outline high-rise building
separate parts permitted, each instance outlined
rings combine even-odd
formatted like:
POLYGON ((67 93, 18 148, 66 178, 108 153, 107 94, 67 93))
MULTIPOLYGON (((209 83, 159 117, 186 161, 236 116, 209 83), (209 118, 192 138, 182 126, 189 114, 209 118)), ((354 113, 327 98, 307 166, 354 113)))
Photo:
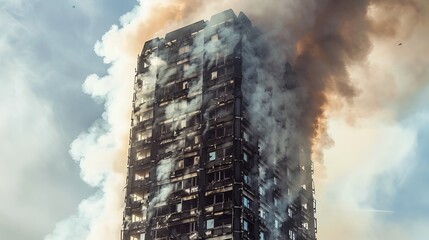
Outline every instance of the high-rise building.
POLYGON ((285 168, 271 166, 261 154, 258 147, 260 138, 251 125, 248 107, 251 103, 242 87, 242 83, 258 77, 256 70, 247 62, 243 46, 261 33, 252 26, 250 20, 241 12, 237 17, 231 9, 211 17, 210 21, 200 21, 167 34, 163 39, 158 38, 145 42, 136 71, 131 130, 122 240, 159 239, 272 239, 315 240, 315 227, 313 191, 310 160, 285 160, 285 168))

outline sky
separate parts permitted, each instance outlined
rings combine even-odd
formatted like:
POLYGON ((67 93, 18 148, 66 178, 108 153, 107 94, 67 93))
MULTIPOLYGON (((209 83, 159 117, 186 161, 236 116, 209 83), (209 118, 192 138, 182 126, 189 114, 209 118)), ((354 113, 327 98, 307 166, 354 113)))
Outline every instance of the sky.
MULTIPOLYGON (((25 2, 21 0, 3 0, 0 4, 0 72, 0 131, 2 138, 0 145, 0 195, 0 239, 29 240, 119 239, 119 231, 122 218, 122 187, 125 180, 127 138, 131 103, 132 83, 137 56, 145 40, 200 19, 206 19, 229 4, 224 1, 220 5, 188 17, 186 13, 195 11, 199 7, 185 4, 193 1, 164 1, 166 9, 158 8, 150 1, 123 0, 57 1, 50 0, 25 2), (149 24, 138 24, 157 14, 163 15, 149 24)), ((384 35, 370 35, 371 47, 365 61, 348 65, 350 80, 359 91, 352 104, 333 105, 326 110, 327 130, 331 140, 324 148, 323 162, 318 163, 315 174, 318 227, 318 239, 424 239, 429 233, 429 188, 426 183, 429 179, 429 62, 424 54, 429 51, 427 44, 427 4, 422 4, 423 18, 405 30, 399 27, 396 34, 384 35)), ((399 19, 406 22, 411 18, 408 13, 399 11, 399 19)), ((384 15, 374 10, 370 12, 373 18, 382 19, 384 15)), ((236 3, 233 8, 237 14, 240 10, 236 3)))

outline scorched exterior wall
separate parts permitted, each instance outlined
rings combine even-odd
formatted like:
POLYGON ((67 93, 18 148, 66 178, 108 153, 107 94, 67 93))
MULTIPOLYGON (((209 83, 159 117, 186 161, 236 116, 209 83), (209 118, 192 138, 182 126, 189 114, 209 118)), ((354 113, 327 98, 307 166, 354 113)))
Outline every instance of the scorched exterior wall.
POLYGON ((252 103, 244 101, 241 83, 249 79, 243 79, 243 57, 242 53, 243 39, 259 35, 243 12, 237 17, 231 10, 212 16, 210 21, 201 21, 169 33, 162 39, 157 38, 146 42, 139 58, 135 81, 126 191, 122 240, 157 239, 315 239, 315 228, 313 192, 310 173, 297 183, 290 177, 291 188, 305 185, 298 196, 288 202, 287 214, 276 212, 278 171, 296 171, 301 175, 302 168, 311 168, 311 161, 304 162, 292 161, 288 169, 270 169, 258 154, 258 138, 253 132, 248 119, 247 105, 252 103), (266 180, 259 177, 260 167, 265 167, 272 183, 268 190, 266 180))

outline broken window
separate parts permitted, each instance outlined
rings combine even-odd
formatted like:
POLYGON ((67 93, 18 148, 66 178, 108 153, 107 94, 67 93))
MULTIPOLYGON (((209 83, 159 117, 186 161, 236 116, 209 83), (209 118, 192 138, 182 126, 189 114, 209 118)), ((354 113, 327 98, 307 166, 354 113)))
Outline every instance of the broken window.
POLYGON ((181 190, 183 185, 182 186, 182 181, 177 181, 179 182, 175 182, 174 185, 174 190, 176 191, 181 190))
POLYGON ((143 196, 140 194, 134 193, 130 195, 132 201, 135 202, 141 202, 143 200, 143 196))
POLYGON ((266 192, 265 188, 263 186, 259 186, 259 193, 261 196, 265 196, 266 192))
POLYGON ((142 170, 140 171, 136 171, 135 174, 135 180, 141 180, 148 179, 149 177, 150 171, 148 170, 142 170))
POLYGON ((281 228, 280 227, 280 220, 279 220, 276 218, 275 217, 274 223, 274 227, 277 229, 281 228))
POLYGON ((141 160, 145 158, 150 157, 150 149, 145 149, 138 151, 136 154, 136 158, 137 160, 141 160))
POLYGON ((243 133, 243 139, 245 142, 249 142, 249 136, 247 132, 245 130, 243 133))
POLYGON ((293 211, 289 206, 288 211, 288 215, 291 219, 293 216, 293 211))
POLYGON ((193 178, 184 179, 183 182, 183 188, 185 189, 189 188, 194 187, 197 185, 197 177, 191 177, 193 178))
POLYGON ((209 118, 218 118, 230 115, 233 113, 233 106, 232 102, 226 102, 228 103, 223 103, 219 105, 219 107, 214 109, 209 112, 209 118))
POLYGON ((169 232, 168 228, 162 228, 155 231, 155 237, 158 238, 164 238, 168 237, 169 233, 169 232))
POLYGON ((307 207, 307 203, 303 203, 302 206, 303 209, 307 210, 308 206, 307 207))
POLYGON ((198 201, 197 203, 197 199, 190 199, 192 200, 185 201, 182 203, 182 207, 183 211, 188 211, 197 207, 198 201))
POLYGON ((162 216, 166 215, 170 213, 170 209, 169 205, 165 205, 163 206, 157 207, 156 210, 156 216, 162 216))
POLYGON ((178 204, 171 205, 171 213, 178 213, 182 212, 182 203, 178 203, 178 204))
POLYGON ((143 220, 143 218, 142 213, 133 213, 131 217, 131 222, 139 222, 143 220))
POLYGON ((211 151, 213 152, 209 152, 209 161, 214 161, 216 158, 216 151, 211 151))
POLYGON ((230 179, 232 176, 232 174, 230 170, 223 170, 221 171, 212 172, 208 174, 207 173, 207 178, 209 183, 220 181, 222 181, 226 179, 230 179))
POLYGON ((280 203, 277 197, 274 197, 274 205, 275 207, 279 207, 280 203))
POLYGON ((168 126, 165 124, 161 125, 160 128, 161 134, 165 134, 169 132, 170 130, 170 126, 168 126))
POLYGON ((215 34, 211 36, 211 40, 212 42, 216 42, 220 39, 219 38, 218 34, 215 34))
POLYGON ((266 240, 266 234, 264 232, 260 232, 259 236, 259 240, 266 240))
POLYGON ((186 157, 184 160, 184 166, 187 167, 194 165, 194 157, 186 157))
POLYGON ((262 208, 260 208, 259 211, 259 215, 262 219, 267 220, 268 214, 266 210, 262 208))
POLYGON ((190 66, 188 63, 184 63, 183 66, 183 71, 185 71, 189 70, 190 66))
POLYGON ((190 50, 190 46, 188 45, 184 45, 186 46, 181 46, 183 47, 179 48, 179 55, 185 53, 189 52, 190 50))
POLYGON ((225 73, 228 74, 230 74, 234 72, 234 67, 232 64, 231 66, 227 66, 225 69, 225 73))
POLYGON ((137 115, 138 121, 138 122, 142 122, 150 119, 153 117, 153 111, 151 110, 144 112, 141 114, 137 115))
POLYGON ((211 71, 211 80, 213 80, 217 79, 218 75, 217 71, 213 71, 212 73, 211 71))
POLYGON ((215 194, 214 197, 214 203, 217 204, 215 203, 220 203, 224 201, 223 194, 224 193, 217 193, 219 194, 215 194))
POLYGON ((223 65, 225 62, 225 53, 217 53, 216 56, 216 64, 219 65, 223 65))
POLYGON ((292 240, 296 240, 296 234, 293 230, 289 230, 288 234, 289 236, 288 235, 289 238, 287 239, 292 240))
POLYGON ((137 137, 137 141, 145 141, 149 140, 152 136, 152 129, 149 129, 145 130, 137 132, 136 139, 137 137))
POLYGON ((195 144, 199 144, 201 141, 201 136, 197 135, 196 135, 194 139, 195 140, 195 144))
POLYGON ((304 229, 308 230, 309 226, 308 222, 303 222, 302 225, 304 229))
POLYGON ((131 235, 130 240, 143 240, 140 238, 140 234, 135 234, 137 235, 131 235))

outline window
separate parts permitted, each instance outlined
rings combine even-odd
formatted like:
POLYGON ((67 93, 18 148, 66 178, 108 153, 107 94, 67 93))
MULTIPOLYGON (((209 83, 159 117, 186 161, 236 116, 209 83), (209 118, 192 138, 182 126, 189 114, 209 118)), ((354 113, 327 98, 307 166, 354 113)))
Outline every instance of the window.
POLYGON ((225 54, 223 53, 217 53, 216 57, 217 65, 223 65, 225 62, 225 54))
POLYGON ((243 205, 244 206, 247 208, 251 208, 251 200, 248 198, 244 196, 243 197, 242 199, 243 205))
POLYGON ((213 229, 214 227, 214 219, 210 219, 206 221, 206 229, 213 229))
POLYGON ((176 208, 177 212, 180 212, 178 213, 182 212, 182 203, 180 203, 176 205, 176 208))
POLYGON ((179 182, 175 182, 174 185, 174 189, 175 191, 180 190, 181 190, 183 185, 182 186, 182 181, 177 181, 179 182))
POLYGON ((220 194, 215 194, 214 199, 214 203, 217 204, 215 203, 219 203, 223 202, 224 197, 223 199, 223 193, 218 193, 220 194))
POLYGON ((268 216, 268 215, 267 211, 262 208, 259 209, 259 214, 260 218, 265 219, 266 220, 268 216))
POLYGON ((193 222, 189 223, 189 232, 193 232, 196 231, 196 222, 193 222))
POLYGON ((260 232, 259 236, 259 240, 266 240, 266 234, 264 232, 260 232))
POLYGON ((199 144, 201 141, 201 136, 197 135, 196 137, 195 135, 194 142, 195 144, 199 144))
POLYGON ((140 238, 141 240, 140 235, 132 235, 130 239, 131 240, 140 240, 140 238))
POLYGON ((247 142, 249 142, 249 136, 247 132, 243 132, 243 140, 247 142))
POLYGON ((188 63, 184 63, 183 66, 183 71, 185 71, 189 70, 190 67, 188 63))
POLYGON ((244 175, 243 176, 243 180, 245 184, 250 185, 250 177, 246 174, 244 175))
POLYGON ((186 119, 185 118, 180 120, 179 119, 177 129, 181 129, 186 127, 186 119))
POLYGON ((248 162, 249 158, 248 154, 245 152, 243 154, 243 160, 247 162, 248 162))
POLYGON ((265 188, 261 186, 259 186, 259 193, 261 196, 265 196, 265 188))
POLYGON ((183 188, 185 189, 189 188, 194 187, 197 185, 197 177, 193 177, 193 178, 184 179, 183 182, 183 188))
POLYGON ((144 131, 139 131, 137 134, 136 139, 137 137, 137 141, 145 141, 152 137, 152 131, 153 130, 149 129, 144 131))
POLYGON ((249 231, 249 222, 245 220, 243 220, 243 230, 247 231, 248 233, 249 231))
POLYGON ((153 116, 153 112, 154 111, 151 110, 147 111, 139 115, 137 115, 137 118, 138 122, 146 121, 147 120, 152 118, 153 116))
POLYGON ((308 222, 303 222, 302 224, 303 228, 307 229, 307 231, 309 227, 308 222))
POLYGON ((210 152, 209 155, 209 161, 212 161, 216 159, 216 152, 214 151, 212 152, 210 152))
POLYGON ((288 234, 289 236, 289 240, 296 240, 296 234, 293 230, 289 230, 288 234))
POLYGON ((132 222, 139 222, 143 220, 142 215, 143 214, 139 214, 136 213, 132 214, 131 221, 132 222))
POLYGON ((158 238, 164 238, 168 237, 169 233, 169 232, 168 228, 161 228, 156 230, 155 231, 155 237, 158 238))
POLYGON ((279 229, 280 227, 280 221, 277 219, 274 220, 274 225, 276 229, 279 229))
POLYGON ((143 180, 149 178, 149 170, 143 170, 141 171, 136 171, 135 174, 135 180, 143 180))
POLYGON ((211 40, 212 42, 216 42, 220 39, 219 38, 218 34, 213 35, 211 36, 211 40))
POLYGON ((168 132, 168 127, 164 124, 160 126, 161 130, 161 134, 164 134, 168 132))
POLYGON ((288 208, 288 215, 291 219, 293 216, 293 210, 290 208, 288 208))
POLYGON ((143 196, 139 194, 134 193, 130 196, 132 200, 132 201, 137 202, 139 202, 143 200, 143 196))
POLYGON ((232 66, 227 66, 225 69, 225 73, 228 74, 235 72, 234 71, 234 67, 232 66))
POLYGON ((182 46, 179 50, 179 54, 181 54, 186 53, 190 51, 190 46, 188 45, 184 46, 182 46))
POLYGON ((145 150, 138 151, 136 154, 136 159, 139 160, 146 158, 150 156, 150 149, 143 149, 145 150))
POLYGON ((184 160, 179 160, 177 163, 177 169, 183 169, 184 167, 184 160))
POLYGON ((274 196, 274 205, 275 207, 279 207, 280 202, 279 201, 276 196, 275 198, 274 196))
POLYGON ((212 80, 216 79, 218 75, 217 71, 213 71, 211 74, 211 80, 212 80))

